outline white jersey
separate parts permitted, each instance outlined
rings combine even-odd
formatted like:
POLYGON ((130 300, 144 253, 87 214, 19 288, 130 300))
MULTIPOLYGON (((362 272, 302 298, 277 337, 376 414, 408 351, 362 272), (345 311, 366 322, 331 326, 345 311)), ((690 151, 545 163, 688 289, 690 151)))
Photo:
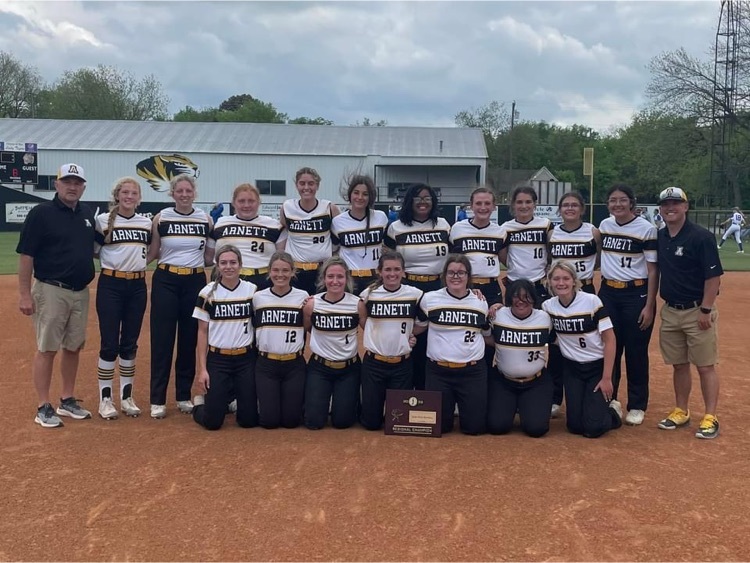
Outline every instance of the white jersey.
POLYGON ((339 246, 339 255, 345 262, 350 270, 356 270, 377 269, 386 228, 388 224, 387 216, 380 210, 369 210, 369 227, 367 223, 367 218, 357 219, 351 216, 350 212, 342 213, 333 218, 331 230, 332 243, 339 246))
POLYGON ((420 318, 428 321, 427 356, 434 361, 443 361, 460 363, 483 360, 485 349, 483 335, 490 335, 487 317, 488 309, 487 301, 482 301, 469 290, 463 298, 457 298, 451 295, 446 288, 425 293, 420 304, 421 312, 420 318))
POLYGON ((577 291, 572 302, 567 307, 560 304, 558 296, 542 303, 542 309, 548 313, 552 319, 552 326, 557 338, 561 353, 567 359, 582 363, 595 361, 604 358, 604 349, 601 333, 613 327, 607 312, 598 296, 581 291, 577 291))
POLYGON ((145 216, 136 214, 129 218, 117 214, 112 229, 110 242, 105 243, 110 214, 104 213, 96 217, 95 248, 99 253, 101 268, 127 272, 140 272, 146 270, 147 262, 147 253, 152 237, 152 221, 145 216))
POLYGON ((549 315, 541 310, 533 309, 531 314, 525 319, 519 319, 512 312, 510 307, 503 307, 497 311, 495 318, 492 323, 492 334, 495 344, 495 361, 498 371, 512 379, 522 379, 530 377, 536 374, 545 367, 547 356, 547 347, 551 337, 551 320, 549 315))
POLYGON ((218 282, 211 282, 200 291, 193 314, 194 318, 208 323, 208 345, 219 348, 228 349, 233 349, 252 346, 254 339, 254 334, 252 321, 253 309, 253 299, 257 286, 250 282, 241 280, 235 289, 230 289, 218 282), (215 291, 211 292, 215 286, 215 291))
POLYGON ((734 212, 732 215, 731 219, 731 223, 732 225, 741 226, 744 221, 744 217, 742 213, 738 212, 734 212))
POLYGON ((547 218, 534 217, 524 224, 514 219, 505 222, 502 226, 505 232, 505 245, 508 249, 507 256, 507 276, 510 281, 525 279, 535 282, 545 277, 547 265, 547 247, 549 231, 553 228, 551 223, 547 218))
POLYGON ((345 293, 341 299, 334 303, 329 302, 324 299, 325 291, 314 296, 310 345, 311 352, 331 361, 341 361, 348 360, 356 356, 358 350, 357 331, 359 320, 358 306, 360 298, 350 293, 345 293))
POLYGON ((254 322, 257 346, 260 351, 275 354, 287 354, 299 352, 304 348, 305 344, 303 309, 304 302, 308 297, 308 293, 300 289, 292 288, 284 295, 280 296, 274 293, 271 288, 256 292, 253 298, 254 314, 254 322))
POLYGON ((591 223, 583 222, 578 228, 572 231, 565 230, 561 224, 555 226, 549 236, 549 252, 552 260, 563 260, 571 264, 580 280, 586 280, 593 279, 597 255, 597 245, 594 235, 594 227, 591 223))
POLYGON ((220 217, 216 223, 209 239, 209 245, 218 248, 226 244, 234 245, 242 253, 242 267, 256 269, 265 268, 269 266, 270 259, 276 250, 276 243, 286 240, 287 233, 278 220, 265 216, 259 216, 246 220, 233 215, 220 217))
POLYGON ((601 261, 601 273, 603 278, 618 281, 629 281, 648 278, 647 262, 657 263, 657 228, 641 216, 637 216, 621 226, 613 217, 608 217, 601 222, 599 228, 602 240, 601 261))
POLYGON ((332 245, 330 233, 332 221, 331 201, 319 199, 314 209, 308 212, 302 209, 298 199, 285 200, 282 206, 288 232, 288 238, 286 246, 286 250, 295 261, 308 263, 323 262, 332 256, 332 245))
POLYGON ((473 277, 482 277, 497 278, 500 274, 500 263, 498 255, 502 247, 505 236, 503 228, 496 223, 490 222, 486 227, 476 227, 469 218, 458 222, 453 225, 450 232, 451 251, 463 254, 469 259, 473 277))
POLYGON ((203 210, 196 208, 189 214, 182 214, 177 212, 174 207, 167 207, 160 212, 157 229, 161 239, 159 252, 158 263, 182 267, 196 268, 205 266, 204 251, 209 232, 209 217, 203 210))
POLYGON ((409 341, 423 294, 422 290, 412 286, 402 284, 397 290, 391 291, 381 285, 373 289, 367 288, 360 294, 360 298, 365 304, 367 311, 367 318, 364 330, 363 344, 365 349, 373 353, 384 356, 402 356, 411 352, 409 341))
POLYGON ((406 225, 399 220, 391 223, 386 234, 385 245, 401 253, 405 261, 405 269, 407 273, 417 275, 441 275, 448 254, 450 225, 444 218, 438 217, 437 222, 434 227, 431 219, 421 222, 414 220, 411 226, 406 225))

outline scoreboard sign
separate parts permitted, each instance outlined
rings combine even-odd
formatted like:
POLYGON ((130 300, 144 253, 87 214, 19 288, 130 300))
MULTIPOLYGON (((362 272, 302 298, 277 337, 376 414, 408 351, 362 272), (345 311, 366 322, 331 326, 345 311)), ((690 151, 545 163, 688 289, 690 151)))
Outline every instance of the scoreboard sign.
POLYGON ((0 141, 0 183, 23 184, 38 184, 38 178, 37 143, 7 142, 0 141))

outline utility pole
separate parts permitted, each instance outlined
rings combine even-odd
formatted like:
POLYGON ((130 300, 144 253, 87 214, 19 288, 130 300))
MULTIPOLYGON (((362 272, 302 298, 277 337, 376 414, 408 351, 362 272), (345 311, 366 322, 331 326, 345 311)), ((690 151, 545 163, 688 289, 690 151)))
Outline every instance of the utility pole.
POLYGON ((513 184, 512 183, 513 157, 513 129, 514 129, 516 110, 515 112, 516 103, 513 99, 512 105, 510 130, 509 139, 509 183, 513 184))

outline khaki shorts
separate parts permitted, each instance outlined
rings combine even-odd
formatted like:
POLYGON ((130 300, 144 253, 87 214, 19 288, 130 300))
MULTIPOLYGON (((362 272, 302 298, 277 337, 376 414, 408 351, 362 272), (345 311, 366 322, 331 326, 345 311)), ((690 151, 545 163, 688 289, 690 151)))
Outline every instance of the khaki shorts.
POLYGON ((31 291, 36 313, 32 315, 36 333, 37 347, 40 352, 47 352, 58 351, 61 347, 70 351, 76 351, 82 348, 85 342, 89 303, 89 288, 77 292, 35 281, 31 291))
POLYGON ((661 353, 666 364, 675 365, 689 363, 701 367, 714 365, 718 363, 718 311, 715 307, 711 313, 712 326, 706 330, 700 330, 698 323, 700 309, 696 308, 685 310, 680 310, 670 307, 665 304, 661 310, 660 347, 661 353))

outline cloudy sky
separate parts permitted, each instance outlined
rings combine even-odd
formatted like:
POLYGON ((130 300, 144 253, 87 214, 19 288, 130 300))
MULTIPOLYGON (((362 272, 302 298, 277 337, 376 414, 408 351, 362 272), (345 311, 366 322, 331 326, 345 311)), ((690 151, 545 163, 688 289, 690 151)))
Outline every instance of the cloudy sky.
POLYGON ((720 1, 478 2, 127 2, 0 0, 0 50, 8 51, 37 68, 45 80, 54 81, 64 71, 101 63, 129 70, 139 78, 152 73, 162 82, 172 113, 188 105, 199 108, 217 105, 232 94, 249 93, 291 116, 324 117, 344 126, 365 118, 387 120, 390 125, 452 126, 456 112, 498 100, 508 105, 515 99, 521 120, 543 120, 564 125, 579 123, 601 130, 627 123, 632 113, 644 105, 644 89, 649 80, 647 65, 651 57, 683 46, 691 54, 705 58, 715 37, 720 1))

